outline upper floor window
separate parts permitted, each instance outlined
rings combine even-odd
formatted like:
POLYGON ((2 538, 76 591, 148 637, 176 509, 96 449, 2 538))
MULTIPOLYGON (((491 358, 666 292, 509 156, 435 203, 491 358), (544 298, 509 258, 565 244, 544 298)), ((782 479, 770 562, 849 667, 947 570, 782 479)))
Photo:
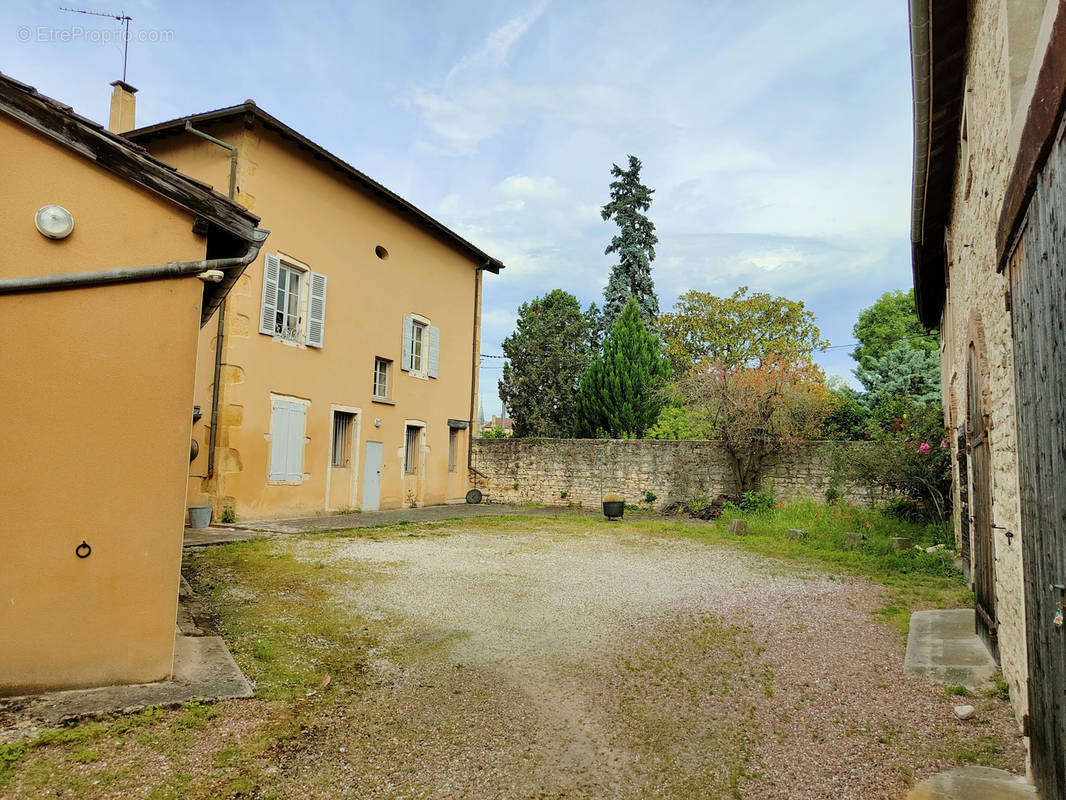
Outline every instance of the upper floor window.
POLYGON ((375 361, 373 389, 373 395, 375 399, 381 399, 385 400, 389 399, 389 375, 392 363, 389 359, 378 357, 375 361))
POLYGON ((421 372, 423 367, 423 343, 425 332, 427 326, 423 323, 417 321, 413 321, 411 327, 410 341, 409 345, 410 349, 410 363, 409 370, 415 372, 421 372))
POLYGON ((275 309, 274 334, 293 341, 298 341, 300 326, 300 303, 302 276, 302 272, 283 264, 279 267, 279 275, 277 287, 277 301, 275 309))
POLYGON ((311 271, 304 265, 276 254, 266 254, 264 262, 262 305, 259 331, 276 339, 293 342, 311 347, 322 347, 324 339, 324 324, 327 280, 325 275, 311 271))
POLYGON ((427 319, 413 315, 405 315, 403 319, 403 331, 401 369, 419 377, 438 378, 439 367, 440 329, 431 325, 427 319))

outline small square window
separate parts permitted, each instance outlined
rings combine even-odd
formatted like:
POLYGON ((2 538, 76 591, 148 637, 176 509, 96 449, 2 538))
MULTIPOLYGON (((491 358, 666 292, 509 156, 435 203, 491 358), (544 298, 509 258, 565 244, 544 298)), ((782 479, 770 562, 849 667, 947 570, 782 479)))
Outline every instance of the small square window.
POLYGON ((389 399, 391 360, 379 357, 375 359, 373 386, 373 396, 378 399, 389 399))

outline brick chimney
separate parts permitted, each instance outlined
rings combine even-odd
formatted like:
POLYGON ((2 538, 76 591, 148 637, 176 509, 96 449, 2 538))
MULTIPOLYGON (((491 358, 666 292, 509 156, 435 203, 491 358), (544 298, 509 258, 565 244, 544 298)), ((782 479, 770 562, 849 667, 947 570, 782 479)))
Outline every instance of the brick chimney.
POLYGON ((120 79, 110 83, 114 88, 111 96, 110 113, 108 130, 113 133, 120 134, 133 130, 135 126, 135 94, 138 90, 120 79))

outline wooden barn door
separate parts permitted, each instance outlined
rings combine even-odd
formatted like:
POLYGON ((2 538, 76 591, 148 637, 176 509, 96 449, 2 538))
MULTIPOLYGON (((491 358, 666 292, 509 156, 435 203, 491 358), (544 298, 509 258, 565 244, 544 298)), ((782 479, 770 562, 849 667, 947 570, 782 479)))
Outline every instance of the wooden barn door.
POLYGON ((973 542, 972 559, 972 577, 974 582, 976 631, 998 662, 997 626, 996 622, 994 553, 992 536, 990 455, 986 424, 982 400, 982 383, 975 348, 970 344, 967 367, 968 374, 967 415, 971 485, 970 505, 973 542))
POLYGON ((1061 129, 1037 184, 1022 232, 1010 262, 1018 438, 1018 457, 1029 681, 1029 734, 1034 778, 1043 798, 1066 798, 1066 627, 1060 624, 1066 581, 1066 329, 1066 146, 1061 129))

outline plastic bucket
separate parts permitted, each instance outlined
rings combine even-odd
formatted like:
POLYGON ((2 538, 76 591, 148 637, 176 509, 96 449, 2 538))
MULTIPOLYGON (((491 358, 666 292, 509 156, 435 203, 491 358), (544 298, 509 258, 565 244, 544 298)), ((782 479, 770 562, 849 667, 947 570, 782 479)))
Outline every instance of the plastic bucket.
POLYGON ((200 529, 208 527, 211 523, 212 511, 212 506, 191 506, 188 508, 189 516, 189 527, 195 529, 200 529))

